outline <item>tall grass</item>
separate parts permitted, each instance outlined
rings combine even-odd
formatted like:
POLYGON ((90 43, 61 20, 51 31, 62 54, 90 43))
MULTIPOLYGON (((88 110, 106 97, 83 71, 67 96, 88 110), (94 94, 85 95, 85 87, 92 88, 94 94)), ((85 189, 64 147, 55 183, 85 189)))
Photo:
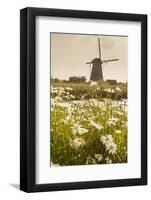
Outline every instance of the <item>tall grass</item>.
POLYGON ((104 88, 98 84, 91 86, 87 84, 81 86, 76 84, 64 84, 62 85, 54 85, 51 89, 51 105, 50 124, 51 128, 50 139, 50 165, 53 166, 81 165, 90 164, 98 164, 121 163, 127 162, 127 100, 123 98, 123 89, 116 86, 108 88, 105 85, 104 88))

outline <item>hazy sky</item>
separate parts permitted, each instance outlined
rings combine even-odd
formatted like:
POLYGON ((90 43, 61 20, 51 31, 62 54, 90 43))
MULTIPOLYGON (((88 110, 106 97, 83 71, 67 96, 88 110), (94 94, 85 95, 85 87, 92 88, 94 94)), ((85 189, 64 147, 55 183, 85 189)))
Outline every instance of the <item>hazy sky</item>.
POLYGON ((102 60, 109 59, 119 58, 119 61, 116 61, 103 64, 103 71, 104 79, 113 79, 124 82, 127 81, 128 73, 128 37, 112 36, 85 35, 55 33, 51 33, 50 36, 51 60, 50 58, 51 66, 51 76, 54 78, 67 79, 71 76, 86 76, 87 80, 91 79, 90 78, 90 65, 86 64, 86 62, 90 62, 93 58, 99 57, 98 48, 98 37, 100 37, 101 48, 102 56, 102 60))

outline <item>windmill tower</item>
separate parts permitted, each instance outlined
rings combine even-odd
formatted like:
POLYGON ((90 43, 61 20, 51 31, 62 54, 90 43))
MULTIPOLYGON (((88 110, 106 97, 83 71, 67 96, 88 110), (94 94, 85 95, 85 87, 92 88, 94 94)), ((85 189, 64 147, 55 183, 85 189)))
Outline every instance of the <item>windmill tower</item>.
POLYGON ((99 54, 99 58, 94 58, 91 62, 87 62, 86 64, 90 64, 90 68, 91 70, 91 66, 92 64, 91 77, 90 75, 90 80, 94 81, 103 80, 103 74, 102 67, 103 63, 112 62, 112 61, 116 61, 120 60, 118 59, 102 60, 101 53, 100 38, 98 38, 98 44, 99 54))

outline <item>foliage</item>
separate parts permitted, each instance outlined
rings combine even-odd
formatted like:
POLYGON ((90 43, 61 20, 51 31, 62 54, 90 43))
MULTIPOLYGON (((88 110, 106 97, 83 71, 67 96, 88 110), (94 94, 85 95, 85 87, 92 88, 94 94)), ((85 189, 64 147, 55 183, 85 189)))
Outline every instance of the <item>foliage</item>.
POLYGON ((69 82, 76 83, 82 83, 86 82, 86 77, 85 76, 77 77, 78 76, 74 76, 69 78, 69 82))

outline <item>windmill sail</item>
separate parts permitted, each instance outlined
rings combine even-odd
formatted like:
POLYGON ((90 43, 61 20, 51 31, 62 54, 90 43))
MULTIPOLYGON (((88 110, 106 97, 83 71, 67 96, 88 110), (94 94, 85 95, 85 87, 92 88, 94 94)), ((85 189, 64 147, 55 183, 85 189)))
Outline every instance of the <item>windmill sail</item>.
POLYGON ((109 60, 105 60, 101 61, 104 63, 107 62, 118 61, 120 59, 111 59, 109 60))
POLYGON ((99 57, 101 61, 101 51, 100 42, 100 38, 98 38, 98 43, 99 53, 99 57))

